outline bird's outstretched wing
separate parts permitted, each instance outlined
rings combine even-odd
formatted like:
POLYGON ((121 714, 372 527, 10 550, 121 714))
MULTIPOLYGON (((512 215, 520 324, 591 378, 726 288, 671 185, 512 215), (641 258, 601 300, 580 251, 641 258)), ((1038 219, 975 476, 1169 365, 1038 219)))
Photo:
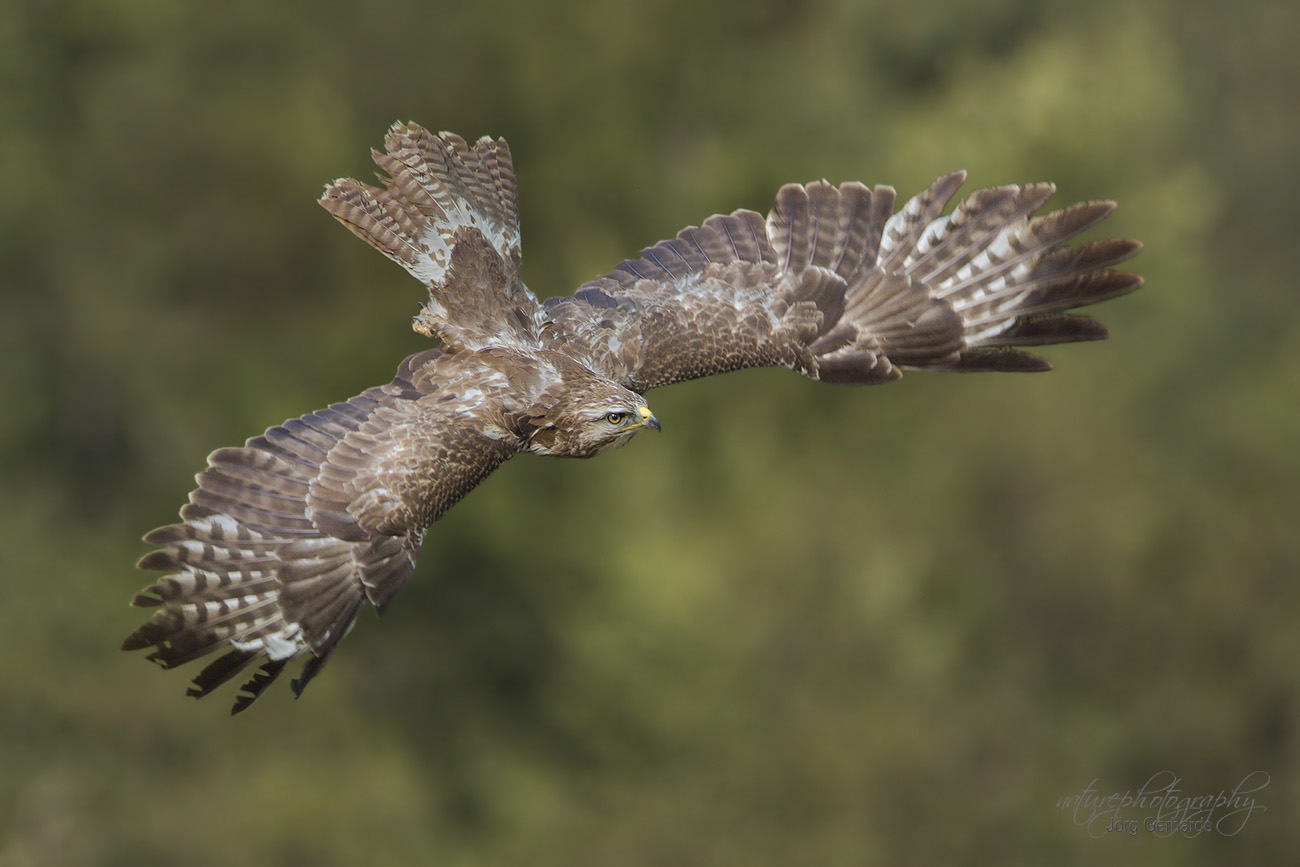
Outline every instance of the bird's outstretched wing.
POLYGON ((1142 278, 1108 269, 1140 250, 1138 241, 1111 239, 1068 248, 1062 244, 1100 221, 1115 208, 1109 200, 1081 203, 1033 217, 1055 190, 1049 184, 979 189, 942 217, 943 210, 966 176, 960 171, 940 178, 894 214, 895 190, 849 182, 836 188, 825 182, 783 186, 767 219, 748 209, 711 217, 648 249, 565 298, 550 298, 544 305, 543 342, 581 357, 593 368, 636 391, 745 367, 786 366, 823 381, 864 385, 898 378, 901 369, 1045 371, 1049 364, 1015 347, 1105 338, 1107 331, 1092 319, 1066 312, 1135 290, 1142 278))
POLYGON ((380 189, 347 177, 328 184, 319 203, 358 236, 427 285, 430 300, 415 322, 416 330, 431 336, 435 333, 449 346, 474 348, 515 339, 533 340, 538 303, 518 278, 521 253, 515 179, 510 152, 504 139, 481 138, 471 148, 462 137, 445 132, 435 136, 419 125, 397 123, 387 133, 384 153, 372 150, 373 161, 387 174, 380 189))
POLYGON ((197 675, 189 694, 202 697, 254 662, 261 665, 234 702, 235 713, 250 705, 295 657, 308 657, 294 690, 300 691, 326 661, 367 600, 382 612, 412 573, 425 528, 518 449, 517 443, 488 436, 493 379, 434 349, 406 358, 392 383, 273 428, 241 447, 214 451, 181 513, 183 522, 153 530, 145 540, 161 547, 141 559, 140 568, 169 573, 135 597, 134 605, 158 608, 151 619, 125 640, 123 650, 154 648, 149 658, 169 669, 215 651, 227 651, 197 675))

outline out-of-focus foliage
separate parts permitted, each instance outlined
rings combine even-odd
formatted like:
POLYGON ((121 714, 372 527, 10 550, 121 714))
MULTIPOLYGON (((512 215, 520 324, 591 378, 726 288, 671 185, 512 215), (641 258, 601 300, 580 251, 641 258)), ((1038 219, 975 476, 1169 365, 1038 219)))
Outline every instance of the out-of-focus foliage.
POLYGON ((0 498, 0 864, 57 864, 1135 864, 1277 863, 1296 849, 1300 534, 1300 314, 1296 230, 1300 7, 1285 3, 776 0, 624 2, 175 2, 16 0, 0 5, 0 498), (640 248, 718 210, 767 208, 779 183, 823 177, 892 183, 908 195, 942 171, 966 167, 975 185, 1053 179, 1065 200, 1114 196, 1122 206, 1105 231, 1144 239, 1144 291, 1098 310, 1114 340, 1051 351, 1059 369, 1048 376, 920 376, 877 390, 831 389, 780 371, 750 371, 652 394, 666 433, 594 462, 514 461, 430 532, 416 576, 381 623, 369 614, 300 702, 279 687, 240 718, 226 716, 228 694, 198 704, 184 699, 185 672, 161 673, 115 648, 143 615, 124 604, 148 576, 132 571, 141 532, 170 521, 208 451, 388 379, 400 358, 426 344, 407 327, 420 287, 333 223, 312 201, 325 180, 369 173, 366 151, 397 118, 512 142, 521 189, 525 279, 539 295, 564 293, 640 248), (1239 835, 1092 837, 1056 804, 1096 780, 1098 792, 1134 790, 1160 770, 1179 774, 1184 796, 1220 792, 1257 770, 1272 776, 1239 835))

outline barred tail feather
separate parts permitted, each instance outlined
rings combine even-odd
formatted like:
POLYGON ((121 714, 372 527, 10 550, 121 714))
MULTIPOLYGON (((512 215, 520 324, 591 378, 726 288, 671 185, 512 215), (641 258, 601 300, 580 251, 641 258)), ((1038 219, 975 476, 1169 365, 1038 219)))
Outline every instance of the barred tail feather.
POLYGON ((482 138, 471 147, 459 136, 449 133, 434 135, 416 124, 394 124, 385 139, 386 152, 372 150, 373 160, 388 176, 381 176, 382 189, 346 177, 327 185, 320 203, 357 235, 426 283, 443 286, 457 230, 478 229, 504 259, 518 264, 520 250, 515 180, 509 148, 503 139, 482 138))
POLYGON ((397 123, 385 138, 385 152, 371 151, 375 163, 383 172, 380 188, 346 177, 327 185, 319 203, 351 231, 427 285, 431 300, 415 321, 417 331, 455 343, 469 343, 499 331, 504 321, 518 327, 532 327, 531 309, 537 304, 517 278, 521 254, 515 179, 509 147, 503 139, 482 138, 471 146, 461 137, 445 132, 435 136, 416 124, 397 123), (523 307, 528 316, 510 316, 514 307, 523 307))

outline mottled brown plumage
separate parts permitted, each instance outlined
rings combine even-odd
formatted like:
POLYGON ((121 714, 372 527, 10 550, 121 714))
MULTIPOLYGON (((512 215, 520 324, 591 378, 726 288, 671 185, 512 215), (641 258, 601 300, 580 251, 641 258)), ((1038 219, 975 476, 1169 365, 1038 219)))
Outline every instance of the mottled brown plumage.
POLYGON ((197 675, 189 694, 203 696, 254 662, 259 666, 235 700, 234 711, 248 707, 294 658, 305 657, 298 693, 330 656, 366 601, 382 612, 409 578, 427 528, 493 470, 518 453, 587 458, 622 445, 641 428, 660 429, 642 395, 653 387, 748 367, 781 366, 828 383, 867 384, 896 380, 902 369, 1035 371, 1049 366, 1018 347, 1104 338, 1104 327, 1070 310, 1132 291, 1142 284, 1138 276, 1109 269, 1141 248, 1136 241, 1112 240, 1061 246, 1111 213, 1113 202, 1088 202, 1034 217, 1055 189, 1045 184, 980 189, 942 216, 965 174, 947 174, 895 212, 891 187, 819 183, 783 186, 768 217, 746 210, 711 217, 581 287, 574 295, 540 304, 519 279, 520 249, 513 167, 505 141, 431 134, 415 124, 397 124, 374 159, 386 174, 377 188, 346 178, 327 186, 321 204, 350 229, 426 284, 430 298, 413 326, 442 344, 404 359, 393 381, 212 454, 176 524, 154 530, 145 540, 158 546, 139 566, 168 573, 133 601, 158 611, 124 642, 124 649, 152 648, 151 658, 169 669, 218 650, 225 652, 197 675))

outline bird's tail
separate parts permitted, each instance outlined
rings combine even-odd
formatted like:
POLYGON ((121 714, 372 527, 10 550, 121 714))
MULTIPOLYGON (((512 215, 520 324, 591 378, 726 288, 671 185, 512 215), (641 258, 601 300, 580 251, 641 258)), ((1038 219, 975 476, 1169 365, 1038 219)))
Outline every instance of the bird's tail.
POLYGON ((419 125, 397 123, 387 133, 384 152, 372 150, 373 161, 386 173, 379 188, 347 177, 328 184, 319 203, 350 230, 424 283, 429 290, 430 301, 415 321, 416 330, 431 336, 435 333, 452 343, 472 341, 481 332, 492 335, 504 326, 532 328, 532 319, 509 315, 522 304, 529 309, 536 303, 517 279, 521 253, 515 179, 509 147, 503 139, 482 138, 472 145, 453 133, 432 134, 419 125))

